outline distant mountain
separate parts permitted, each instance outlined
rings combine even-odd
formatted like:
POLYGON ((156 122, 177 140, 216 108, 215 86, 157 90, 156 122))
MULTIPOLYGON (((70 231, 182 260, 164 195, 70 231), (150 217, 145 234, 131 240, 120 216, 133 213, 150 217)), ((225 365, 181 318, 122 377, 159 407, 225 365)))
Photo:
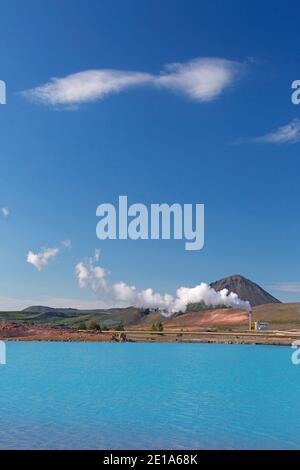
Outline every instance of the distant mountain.
POLYGON ((84 322, 88 325, 89 323, 94 322, 99 324, 103 327, 111 328, 121 326, 128 326, 139 323, 147 314, 147 311, 136 307, 121 308, 99 309, 89 310, 70 308, 56 308, 45 306, 30 306, 19 312, 1 312, 0 319, 12 321, 29 322, 51 324, 51 325, 76 327, 84 322))
POLYGON ((23 313, 28 313, 45 314, 61 312, 64 313, 74 313, 78 311, 77 309, 71 308, 55 308, 44 306, 31 306, 22 310, 23 313))
POLYGON ((274 303, 281 303, 281 302, 259 286, 259 285, 240 275, 234 275, 221 279, 210 284, 217 292, 225 288, 230 292, 234 292, 238 295, 240 299, 249 301, 252 306, 274 303))

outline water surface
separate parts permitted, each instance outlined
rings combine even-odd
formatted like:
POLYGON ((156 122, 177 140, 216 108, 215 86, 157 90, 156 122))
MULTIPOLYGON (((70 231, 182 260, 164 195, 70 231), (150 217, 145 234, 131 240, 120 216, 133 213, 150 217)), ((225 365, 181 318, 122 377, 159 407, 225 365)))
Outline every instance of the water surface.
POLYGON ((300 447, 300 366, 293 366, 290 359, 292 349, 285 347, 242 345, 183 344, 99 343, 14 343, 7 343, 7 366, 0 366, 0 449, 193 449, 294 449, 300 447))

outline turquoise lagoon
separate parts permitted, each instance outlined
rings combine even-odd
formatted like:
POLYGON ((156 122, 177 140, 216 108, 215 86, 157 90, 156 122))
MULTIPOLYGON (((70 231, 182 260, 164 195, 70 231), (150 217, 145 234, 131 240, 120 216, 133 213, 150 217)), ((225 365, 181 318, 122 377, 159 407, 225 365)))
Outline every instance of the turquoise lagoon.
POLYGON ((295 449, 300 448, 300 367, 291 363, 292 348, 269 346, 196 344, 98 343, 60 343, 8 342, 7 347, 7 365, 0 365, 0 449, 295 449))

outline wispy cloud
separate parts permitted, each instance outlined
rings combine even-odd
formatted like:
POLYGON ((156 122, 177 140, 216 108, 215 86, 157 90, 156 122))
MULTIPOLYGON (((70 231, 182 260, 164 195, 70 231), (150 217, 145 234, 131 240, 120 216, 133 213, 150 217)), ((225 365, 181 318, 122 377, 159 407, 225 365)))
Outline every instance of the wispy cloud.
POLYGON ((50 247, 43 248, 38 252, 34 252, 29 250, 26 257, 26 261, 31 264, 39 271, 41 271, 60 253, 62 247, 66 249, 71 249, 72 243, 71 245, 71 240, 65 240, 61 242, 61 247, 48 248, 50 247))
POLYGON ((22 92, 24 95, 43 104, 55 106, 64 105, 77 105, 102 99, 106 95, 119 92, 132 86, 143 84, 152 80, 152 76, 144 73, 113 70, 107 70, 89 70, 72 74, 62 78, 52 78, 49 82, 27 91, 22 92))
POLYGON ((81 71, 61 78, 52 78, 46 83, 31 89, 23 91, 22 94, 26 97, 43 104, 56 107, 61 106, 70 107, 102 99, 110 94, 117 93, 134 86, 147 85, 156 86, 180 92, 192 99, 199 102, 211 101, 216 98, 240 76, 244 66, 240 63, 220 58, 199 58, 185 63, 176 63, 167 65, 160 74, 156 74, 134 71, 126 71, 106 69, 81 71))
POLYGON ((78 263, 75 268, 75 271, 79 287, 82 288, 89 287, 95 292, 101 289, 106 289, 106 277, 107 273, 105 269, 98 265, 97 264, 100 258, 100 250, 95 250, 95 254, 91 257, 85 258, 85 260, 78 263))
POLYGON ((274 131, 258 137, 251 138, 241 139, 235 142, 235 144, 251 143, 282 144, 289 143, 287 144, 292 144, 296 143, 300 141, 300 120, 296 118, 289 123, 280 127, 274 131))
POLYGON ((284 282, 276 284, 269 286, 275 291, 289 293, 300 294, 300 282, 284 282))
POLYGON ((176 63, 167 65, 161 75, 155 79, 156 84, 166 88, 181 92, 194 100, 200 102, 207 102, 216 98, 237 79, 240 77, 244 66, 240 63, 224 59, 216 58, 199 58, 186 63, 176 63))
POLYGON ((3 216, 3 217, 7 218, 10 214, 10 209, 7 207, 3 207, 1 208, 1 212, 3 216))
POLYGON ((39 271, 42 271, 49 263, 49 262, 57 256, 59 252, 59 248, 45 248, 44 250, 43 248, 40 252, 34 253, 34 252, 30 250, 27 254, 26 261, 31 264, 39 271))

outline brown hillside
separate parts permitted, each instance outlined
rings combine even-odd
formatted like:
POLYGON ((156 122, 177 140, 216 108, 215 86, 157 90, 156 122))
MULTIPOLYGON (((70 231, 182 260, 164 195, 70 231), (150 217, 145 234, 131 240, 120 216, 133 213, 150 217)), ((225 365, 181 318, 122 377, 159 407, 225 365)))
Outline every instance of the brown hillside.
POLYGON ((238 295, 240 299, 249 301, 252 306, 275 303, 276 304, 281 302, 262 288, 257 284, 241 275, 233 275, 228 277, 227 277, 211 283, 211 287, 218 291, 219 291, 225 288, 230 292, 234 292, 238 295))
MULTIPOLYGON (((246 311, 227 308, 219 309, 191 312, 169 318, 164 317, 156 311, 142 318, 144 319, 135 326, 138 328, 148 328, 154 323, 162 321, 165 328, 179 328, 191 330, 205 328, 230 329, 244 329, 248 327, 248 315, 246 311)), ((253 308, 253 321, 262 320, 269 321, 271 329, 287 330, 290 329, 300 329, 300 303, 277 303, 273 304, 260 305, 253 308)))

